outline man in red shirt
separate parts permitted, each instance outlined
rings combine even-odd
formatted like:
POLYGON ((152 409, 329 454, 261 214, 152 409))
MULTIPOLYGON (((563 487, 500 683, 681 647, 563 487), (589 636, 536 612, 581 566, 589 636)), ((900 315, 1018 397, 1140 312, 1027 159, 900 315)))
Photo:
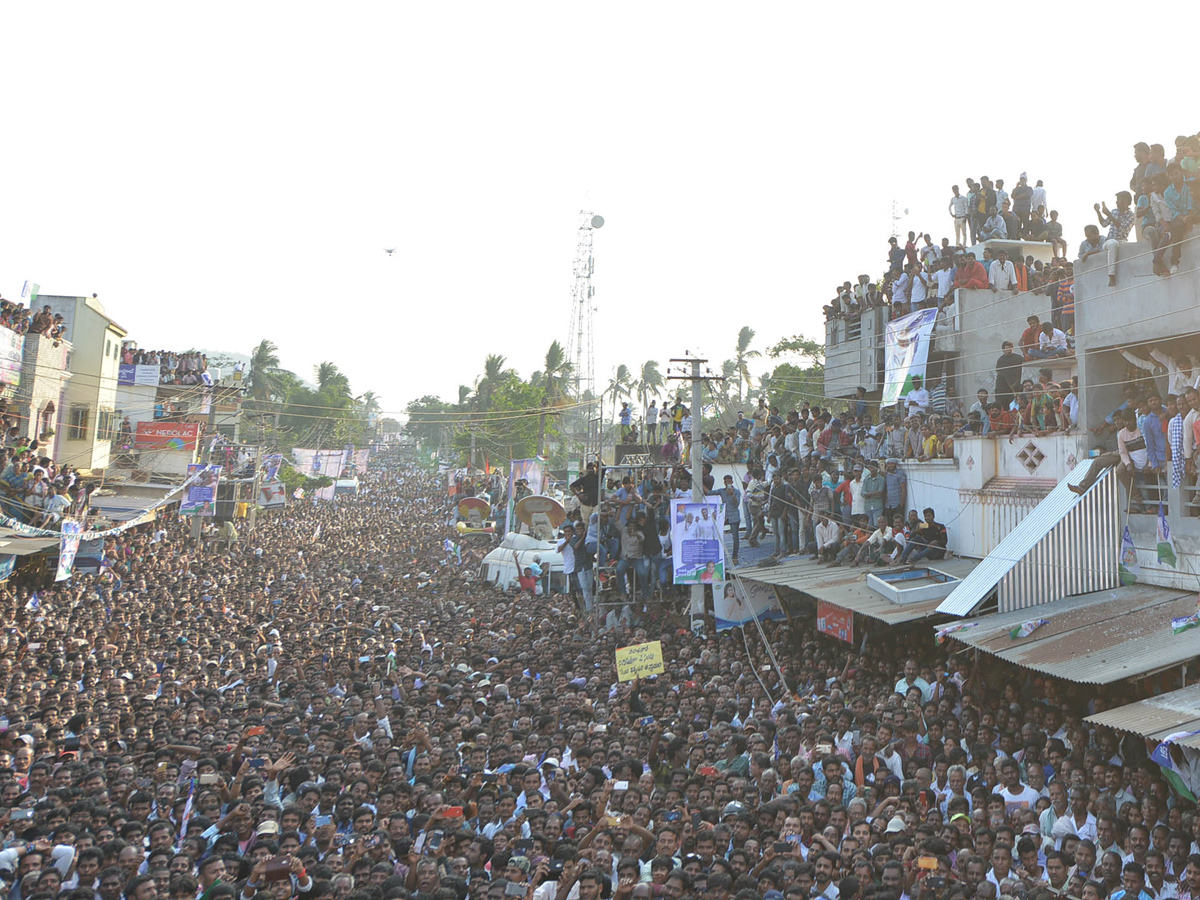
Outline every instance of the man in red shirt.
POLYGON ((988 288, 988 275, 984 266, 971 255, 960 253, 956 256, 956 270, 954 282, 954 289, 968 289, 983 290, 988 288))
POLYGON ((1023 333, 1019 342, 1018 348, 1026 360, 1033 359, 1030 355, 1031 350, 1038 348, 1039 344, 1039 338, 1042 328, 1039 317, 1035 315, 1029 315, 1027 319, 1028 326, 1023 333))

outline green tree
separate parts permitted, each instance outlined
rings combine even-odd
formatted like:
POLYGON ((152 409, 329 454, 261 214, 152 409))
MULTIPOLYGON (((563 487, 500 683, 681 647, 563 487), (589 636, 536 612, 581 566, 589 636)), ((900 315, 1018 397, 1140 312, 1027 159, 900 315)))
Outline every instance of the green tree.
POLYGON ((756 332, 748 326, 743 326, 739 331, 737 339, 735 358, 737 382, 737 394, 739 406, 743 398, 743 385, 748 388, 753 383, 747 360, 761 356, 760 351, 748 349, 755 336, 756 332))
MULTIPOLYGON (((647 406, 650 396, 656 397, 665 385, 665 380, 659 368, 658 361, 648 360, 642 364, 633 386, 637 393, 643 413, 647 406)), ((645 422, 645 427, 654 423, 645 422)))
POLYGON ((320 393, 326 394, 338 401, 351 399, 350 383, 346 375, 339 370, 338 366, 331 362, 323 362, 313 368, 320 393))
POLYGON ((247 382, 247 393, 254 399, 260 401, 270 400, 278 394, 280 384, 278 347, 272 342, 264 338, 255 348, 251 357, 247 382))
POLYGON ((542 410, 538 421, 539 434, 536 452, 539 457, 543 456, 545 447, 547 409, 554 410, 562 406, 567 396, 567 382, 573 372, 573 364, 567 359, 560 343, 555 339, 548 349, 544 361, 544 369, 535 375, 540 377, 530 382, 539 382, 543 392, 541 402, 542 410))
POLYGON ((791 363, 784 362, 778 364, 771 373, 767 381, 766 390, 769 405, 776 406, 783 412, 799 407, 805 401, 812 402, 821 402, 824 397, 824 365, 817 364, 802 368, 791 363))
POLYGON ((476 383, 476 407, 481 410, 488 410, 492 408, 492 397, 498 386, 510 376, 515 376, 515 372, 510 368, 506 368, 506 357, 498 354, 490 354, 485 358, 484 372, 476 383))

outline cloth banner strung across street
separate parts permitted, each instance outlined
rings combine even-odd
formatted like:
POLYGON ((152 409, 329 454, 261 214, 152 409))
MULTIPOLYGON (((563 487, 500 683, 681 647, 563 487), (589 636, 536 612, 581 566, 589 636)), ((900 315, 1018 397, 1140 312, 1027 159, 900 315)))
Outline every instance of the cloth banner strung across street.
POLYGON ((743 626, 755 620, 780 619, 785 618, 773 585, 738 578, 713 584, 714 615, 717 630, 721 631, 743 626))
POLYGON ((672 546, 673 584, 712 584, 724 580, 724 505, 718 497, 700 503, 681 499, 672 499, 670 513, 672 546))
POLYGON ((932 330, 936 320, 937 308, 928 308, 909 314, 887 324, 885 335, 885 382, 881 399, 881 406, 886 407, 894 404, 911 389, 913 376, 925 377, 932 330))
MULTIPOLYGON (((313 478, 326 477, 334 480, 344 477, 352 477, 366 470, 369 454, 368 450, 354 450, 353 445, 347 445, 339 450, 293 448, 292 453, 295 469, 313 478)), ((331 485, 316 491, 314 496, 321 500, 333 500, 335 493, 335 486, 331 485)))

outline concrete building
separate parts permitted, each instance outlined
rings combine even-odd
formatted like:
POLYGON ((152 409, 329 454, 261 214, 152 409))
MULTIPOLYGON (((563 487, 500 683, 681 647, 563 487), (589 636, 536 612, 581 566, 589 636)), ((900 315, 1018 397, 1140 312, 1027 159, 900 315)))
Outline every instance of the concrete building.
MULTIPOLYGON (((1200 340, 1197 335, 1200 288, 1200 240, 1185 243, 1179 274, 1165 278, 1153 274, 1150 244, 1132 242, 1120 245, 1117 287, 1109 287, 1104 253, 1074 264, 1075 328, 1073 357, 1025 362, 1023 376, 1029 379, 1045 366, 1057 384, 1078 376, 1079 427, 1071 433, 1032 437, 956 438, 954 459, 901 465, 910 480, 909 507, 933 506, 945 520, 953 518, 950 546, 956 554, 984 560, 967 579, 970 589, 947 599, 936 612, 962 616, 990 608, 1013 612, 1104 588, 1118 588, 1115 554, 1122 530, 1128 525, 1141 571, 1138 583, 1191 592, 1193 606, 1200 551, 1200 491, 1186 479, 1175 488, 1166 470, 1140 486, 1149 504, 1133 508, 1110 471, 1089 496, 1110 482, 1108 499, 1084 504, 1054 489, 1064 481, 1079 482, 1095 454, 1116 448, 1115 436, 1091 434, 1122 401, 1124 387, 1132 378, 1153 383, 1163 397, 1185 384, 1200 385, 1200 340), (1180 558, 1175 566, 1159 563, 1156 549, 1159 498, 1180 558), (1131 365, 1122 350, 1143 361, 1148 372, 1131 365), (1020 574, 1031 565, 1039 575, 1020 574), (1094 558, 1089 553, 1097 547, 1105 551, 1094 558), (1089 576, 1078 583, 1079 569, 1089 576)), ((925 382, 931 389, 944 377, 949 403, 967 411, 981 387, 995 397, 995 366, 1004 340, 1018 344, 1029 314, 1047 322, 1051 312, 1049 296, 983 291, 957 291, 935 330, 925 382)), ((860 385, 877 398, 884 385, 884 339, 888 310, 868 310, 859 320, 829 320, 826 337, 826 396, 849 399, 860 385)))
POLYGON ((43 446, 51 447, 54 458, 59 458, 59 447, 62 440, 62 415, 66 388, 71 376, 68 365, 73 349, 71 342, 62 339, 54 340, 43 335, 27 334, 24 339, 20 384, 15 395, 20 421, 21 436, 39 440, 43 446))
POLYGON ((121 424, 115 416, 121 342, 128 332, 110 317, 96 297, 57 296, 41 294, 37 300, 63 316, 66 327, 65 336, 72 348, 68 361, 71 377, 65 391, 63 408, 60 412, 61 433, 56 435, 56 457, 60 462, 95 472, 103 470, 109 465, 112 442, 121 424))

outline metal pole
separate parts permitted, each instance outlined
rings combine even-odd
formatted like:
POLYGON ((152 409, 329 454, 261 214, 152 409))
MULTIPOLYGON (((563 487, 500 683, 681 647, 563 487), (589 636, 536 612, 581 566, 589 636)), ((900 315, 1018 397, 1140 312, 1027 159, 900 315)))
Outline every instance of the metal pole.
MULTIPOLYGON (((700 503, 705 501, 702 464, 703 456, 701 437, 702 424, 701 391, 702 382, 701 361, 692 360, 691 437, 690 452, 691 460, 692 494, 693 502, 700 503)), ((691 587, 690 612, 690 623, 694 631, 697 620, 702 620, 704 613, 704 585, 696 584, 691 587)))

